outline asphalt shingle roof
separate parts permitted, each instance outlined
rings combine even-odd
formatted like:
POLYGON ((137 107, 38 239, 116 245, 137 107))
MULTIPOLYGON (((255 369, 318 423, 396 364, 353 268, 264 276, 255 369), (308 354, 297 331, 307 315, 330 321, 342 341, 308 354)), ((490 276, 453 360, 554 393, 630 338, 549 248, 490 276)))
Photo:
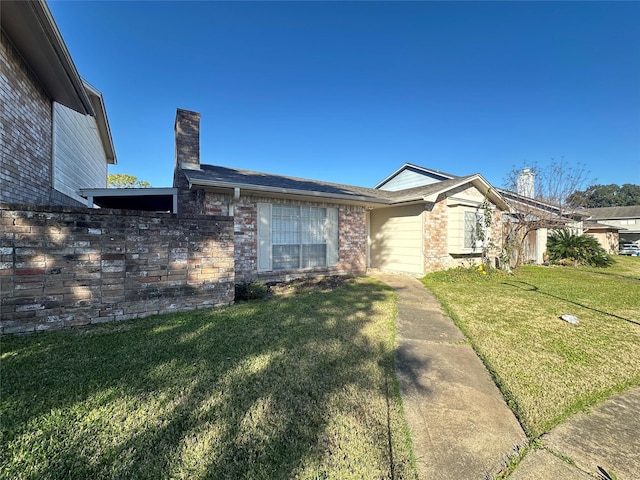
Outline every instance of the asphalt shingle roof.
POLYGON ((589 215, 595 220, 618 219, 640 218, 640 205, 636 205, 634 206, 620 206, 614 207, 588 208, 584 209, 584 212, 589 215))
POLYGON ((213 165, 201 164, 199 170, 182 170, 192 184, 200 185, 235 186, 247 188, 255 187, 265 190, 281 190, 324 194, 329 196, 333 195, 384 203, 393 203, 412 200, 444 190, 454 185, 462 183, 473 176, 455 178, 450 180, 446 180, 432 184, 399 191, 389 191, 320 181, 272 174, 213 165))

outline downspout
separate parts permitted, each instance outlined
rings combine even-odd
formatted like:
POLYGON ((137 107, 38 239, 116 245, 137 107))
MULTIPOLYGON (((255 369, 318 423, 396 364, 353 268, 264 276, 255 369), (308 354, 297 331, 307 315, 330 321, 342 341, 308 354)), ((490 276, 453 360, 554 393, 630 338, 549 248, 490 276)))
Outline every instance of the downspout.
POLYGON ((366 234, 367 238, 366 243, 366 259, 365 263, 367 269, 371 268, 371 210, 367 209, 365 214, 366 234))
POLYGON ((232 198, 229 202, 228 211, 229 216, 234 216, 234 203, 238 201, 240 197, 240 188, 238 187, 234 187, 234 193, 232 198))

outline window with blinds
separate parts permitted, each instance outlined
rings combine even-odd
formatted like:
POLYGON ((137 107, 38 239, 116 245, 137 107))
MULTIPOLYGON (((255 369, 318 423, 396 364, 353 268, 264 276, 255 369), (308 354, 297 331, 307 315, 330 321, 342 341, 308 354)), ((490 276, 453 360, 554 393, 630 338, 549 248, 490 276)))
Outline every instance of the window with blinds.
POLYGON ((336 208, 322 208, 298 206, 263 204, 258 204, 259 217, 258 232, 259 247, 258 252, 258 262, 260 270, 283 270, 331 266, 337 264, 337 257, 338 233, 337 222, 338 216, 336 208))

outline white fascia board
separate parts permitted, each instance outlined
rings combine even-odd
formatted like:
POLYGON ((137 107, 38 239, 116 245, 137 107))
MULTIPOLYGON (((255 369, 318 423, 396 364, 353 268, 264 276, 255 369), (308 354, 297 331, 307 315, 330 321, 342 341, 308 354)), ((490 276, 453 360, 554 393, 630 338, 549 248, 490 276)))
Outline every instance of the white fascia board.
POLYGON ((306 197, 313 199, 320 198, 326 200, 334 200, 338 203, 367 204, 390 204, 390 200, 355 195, 339 194, 304 190, 290 189, 278 187, 263 186, 230 182, 199 180, 195 179, 190 181, 190 186, 207 187, 229 189, 233 190, 238 187, 241 191, 262 194, 274 194, 288 196, 306 197))
POLYGON ((90 197, 110 197, 143 196, 166 195, 172 195, 177 194, 178 190, 177 188, 166 187, 168 188, 111 188, 89 189, 82 189, 78 190, 78 194, 85 198, 90 197))
POLYGON ((419 166, 414 164, 408 163, 404 163, 403 165, 372 188, 378 189, 386 183, 388 182, 405 170, 411 168, 430 174, 434 174, 438 176, 444 177, 448 179, 456 178, 444 173, 419 166))
POLYGON ((87 92, 95 111, 95 117, 98 129, 105 153, 108 164, 115 165, 117 164, 117 160, 112 136, 104 103, 104 100, 101 92, 84 79, 82 79, 84 87, 87 92))

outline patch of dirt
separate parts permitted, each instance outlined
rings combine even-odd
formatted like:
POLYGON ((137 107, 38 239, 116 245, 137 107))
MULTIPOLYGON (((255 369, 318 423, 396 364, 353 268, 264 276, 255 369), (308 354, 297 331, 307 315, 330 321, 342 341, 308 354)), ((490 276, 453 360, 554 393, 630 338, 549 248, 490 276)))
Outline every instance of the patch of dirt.
POLYGON ((341 286, 354 281, 354 277, 350 276, 340 276, 335 275, 331 276, 320 277, 300 279, 285 282, 268 283, 270 290, 274 296, 290 296, 308 292, 329 292, 341 286))

